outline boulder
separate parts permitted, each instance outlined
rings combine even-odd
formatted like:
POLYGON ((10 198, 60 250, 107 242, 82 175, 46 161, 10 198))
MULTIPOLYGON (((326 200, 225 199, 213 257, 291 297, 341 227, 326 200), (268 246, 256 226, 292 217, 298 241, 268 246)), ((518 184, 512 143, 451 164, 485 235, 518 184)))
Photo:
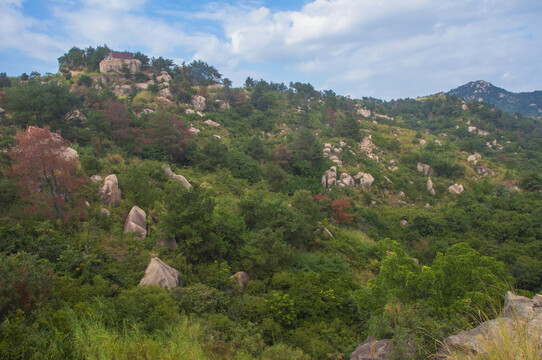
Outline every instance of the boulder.
POLYGON ((325 143, 324 146, 324 148, 332 149, 332 145, 329 143, 325 143))
POLYGON ((353 188, 355 186, 355 182, 351 175, 350 175, 346 173, 342 173, 340 177, 341 182, 345 185, 345 186, 353 188))
POLYGON ((205 124, 209 126, 215 127, 219 127, 220 125, 220 124, 213 121, 209 119, 207 120, 205 120, 204 123, 205 124))
POLYGON ((124 233, 128 233, 135 232, 134 236, 141 239, 146 237, 147 233, 146 228, 146 214, 143 210, 136 206, 133 206, 131 210, 126 219, 124 226, 124 233))
POLYGON ((181 175, 180 175, 173 173, 168 165, 163 165, 162 168, 167 175, 171 178, 180 182, 185 188, 190 189, 192 186, 187 180, 186 178, 181 175))
POLYGON ((486 176, 491 175, 491 176, 495 175, 495 172, 486 166, 478 165, 479 166, 475 166, 474 169, 476 173, 482 176, 486 176))
POLYGON ((333 166, 328 170, 326 171, 322 178, 322 186, 325 188, 330 188, 337 183, 337 171, 335 166, 333 166))
POLYGON ((461 194, 464 190, 464 189, 463 185, 457 184, 453 184, 455 185, 451 185, 448 189, 449 192, 455 194, 461 194))
POLYGON ((170 75, 165 71, 161 71, 160 75, 156 77, 156 82, 160 83, 163 82, 169 83, 171 80, 172 79, 170 75))
POLYGON ((361 108, 356 111, 357 116, 358 115, 360 115, 364 117, 370 117, 371 115, 371 110, 365 108, 361 108))
POLYGON ((244 271, 240 271, 229 277, 230 280, 235 279, 236 282, 243 292, 246 286, 246 285, 250 279, 249 275, 244 271))
POLYGON ((99 64, 100 73, 107 73, 116 72, 120 73, 124 64, 126 64, 130 70, 132 74, 136 72, 141 70, 142 64, 140 60, 136 59, 129 59, 131 60, 124 59, 120 59, 111 58, 102 60, 99 64))
POLYGON ((121 196, 121 192, 118 186, 118 182, 117 178, 115 174, 111 174, 106 177, 103 184, 100 188, 99 193, 101 200, 102 204, 108 206, 117 206, 120 204, 121 196))
POLYGON ((406 227, 407 227, 409 223, 408 222, 407 220, 401 220, 401 223, 400 221, 401 226, 406 227))
POLYGON ((100 211, 101 214, 103 214, 108 217, 110 216, 110 211, 108 209, 102 208, 100 211))
POLYGON ((435 190, 433 186, 433 182, 432 182, 431 178, 429 178, 426 184, 427 190, 431 193, 429 194, 434 195, 436 194, 435 190))
POLYGON ((158 94, 156 94, 160 97, 163 97, 169 99, 173 98, 172 97, 172 94, 170 89, 168 88, 170 87, 166 87, 166 88, 159 90, 158 94))
POLYGON ((425 146, 427 144, 426 140, 422 139, 420 141, 420 146, 425 146))
POLYGON ((192 100, 192 105, 193 105, 195 110, 200 112, 205 110, 206 106, 205 101, 206 101, 205 97, 198 95, 196 95, 192 100))
POLYGON ((444 358, 452 351, 456 353, 487 355, 485 346, 488 344, 494 344, 500 341, 504 335, 508 340, 518 335, 522 338, 526 336, 534 336, 542 338, 542 295, 537 295, 532 299, 527 298, 522 296, 518 296, 508 292, 505 297, 505 304, 502 310, 500 317, 482 323, 477 327, 473 329, 459 332, 444 339, 442 343, 443 345, 437 354, 437 357, 444 358), (521 330, 521 334, 516 333, 517 328, 521 330))
POLYGON ((195 114, 195 111, 192 109, 186 109, 185 112, 187 114, 195 114))
POLYGON ((157 257, 151 258, 151 260, 145 272, 145 275, 140 282, 139 285, 147 285, 156 284, 163 288, 166 288, 170 290, 178 286, 182 286, 182 281, 181 274, 176 270, 170 266, 166 264, 157 257))
POLYGON ((192 126, 188 129, 188 132, 193 135, 197 135, 200 131, 200 130, 192 126))
POLYGON ((433 174, 432 167, 429 165, 418 162, 417 164, 417 168, 418 172, 421 172, 425 174, 423 175, 429 176, 433 174))
MULTIPOLYGON (((371 187, 374 182, 375 179, 374 178, 371 174, 367 173, 361 173, 360 182, 360 186, 364 188, 368 188, 371 187)), ((358 173, 356 176, 357 176, 360 174, 358 173)))
POLYGON ((90 177, 90 181, 93 183, 98 183, 102 181, 102 180, 101 176, 97 175, 93 175, 90 177))

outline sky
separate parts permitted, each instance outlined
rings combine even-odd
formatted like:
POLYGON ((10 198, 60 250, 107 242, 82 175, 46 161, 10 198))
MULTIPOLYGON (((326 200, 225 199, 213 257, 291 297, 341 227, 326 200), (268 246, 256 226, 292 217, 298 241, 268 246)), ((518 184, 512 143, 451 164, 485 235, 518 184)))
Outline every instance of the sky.
POLYGON ((150 56, 173 59, 177 64, 200 59, 215 67, 236 86, 242 86, 246 77, 287 84, 294 82, 310 83, 318 90, 332 89, 338 94, 358 98, 369 96, 386 100, 422 96, 452 89, 470 81, 485 80, 513 92, 542 90, 542 1, 538 0, 266 0, 193 1, 183 0, 0 0, 0 71, 12 76, 35 71, 57 73, 58 67, 57 58, 74 46, 81 48, 105 44, 117 51, 140 51, 150 56))

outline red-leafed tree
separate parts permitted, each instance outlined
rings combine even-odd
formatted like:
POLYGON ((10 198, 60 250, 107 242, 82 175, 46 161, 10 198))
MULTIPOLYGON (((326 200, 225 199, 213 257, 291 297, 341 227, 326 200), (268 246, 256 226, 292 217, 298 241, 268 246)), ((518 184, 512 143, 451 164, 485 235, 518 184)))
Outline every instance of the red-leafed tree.
POLYGON ((348 213, 346 211, 350 210, 351 206, 347 199, 343 198, 339 198, 332 201, 331 204, 333 208, 335 215, 333 219, 338 223, 351 222, 353 221, 354 214, 348 213))
POLYGON ((12 161, 11 176, 18 180, 23 198, 31 203, 31 210, 50 218, 61 218, 65 220, 73 216, 82 217, 86 216, 84 201, 77 196, 77 190, 86 180, 77 177, 74 172, 78 162, 76 151, 68 147, 68 142, 57 133, 50 132, 48 127, 44 128, 29 126, 25 132, 17 132, 16 137, 16 146, 7 152, 12 161))

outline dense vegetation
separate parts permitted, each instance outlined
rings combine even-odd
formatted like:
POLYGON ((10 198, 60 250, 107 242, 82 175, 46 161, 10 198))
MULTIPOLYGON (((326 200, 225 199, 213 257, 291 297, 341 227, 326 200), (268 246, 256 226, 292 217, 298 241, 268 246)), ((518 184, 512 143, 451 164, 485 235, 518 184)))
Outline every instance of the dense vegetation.
POLYGON ((202 61, 176 66, 171 60, 136 54, 145 66, 140 73, 94 74, 106 47, 73 49, 59 59, 59 75, 0 76, 0 122, 0 247, 0 352, 5 359, 79 358, 86 359, 346 359, 366 337, 391 338, 398 349, 414 348, 420 360, 435 352, 442 337, 475 324, 482 314, 492 314, 500 305, 507 288, 529 296, 542 290, 542 130, 540 119, 509 114, 482 104, 448 96, 386 102, 370 98, 352 99, 302 83, 279 84, 247 78, 244 88, 236 88, 215 69, 202 61), (325 143, 336 145, 343 142, 339 173, 369 172, 376 179, 371 187, 322 188, 321 177, 334 163, 321 154, 325 143), (182 273, 183 286, 169 291, 156 286, 137 286, 154 255, 182 273), (95 175, 117 174, 123 202, 104 215, 98 192, 100 184, 86 180, 95 175), (141 240, 123 232, 123 222, 134 204, 146 211, 148 236, 141 240), (188 190, 162 172, 166 163, 194 185, 188 190), (418 162, 431 165, 435 197, 426 188, 427 176, 417 171, 418 162), (229 276, 241 270, 252 278, 242 290, 229 276), (59 155, 68 143, 79 153, 77 163, 59 155), (190 111, 195 95, 206 98, 204 112, 190 111), (155 245, 164 235, 177 241, 175 250, 155 245), (375 148, 370 158, 358 145, 369 137, 375 148), (448 187, 457 182, 466 188, 462 194, 450 194, 448 187), (475 152, 482 155, 476 166, 466 159, 475 152), (469 130, 470 125, 488 132, 485 136, 469 130), (494 173, 486 176, 476 172, 481 167, 494 173), (221 126, 205 126, 207 118, 221 126), (147 82, 146 91, 135 85, 147 82))

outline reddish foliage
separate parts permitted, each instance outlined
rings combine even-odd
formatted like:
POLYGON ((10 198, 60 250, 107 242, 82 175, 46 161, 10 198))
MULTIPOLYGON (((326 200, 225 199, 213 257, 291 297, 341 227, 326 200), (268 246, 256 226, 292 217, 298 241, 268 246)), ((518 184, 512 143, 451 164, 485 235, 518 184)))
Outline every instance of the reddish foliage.
POLYGON ((333 128, 336 125, 337 121, 337 116, 331 107, 328 107, 326 111, 326 115, 333 128))
POLYGON ((119 137, 126 139, 131 135, 131 131, 130 127, 132 120, 128 117, 127 112, 125 106, 121 102, 108 100, 104 104, 104 108, 102 111, 106 119, 111 122, 111 127, 119 137))
POLYGON ((277 145, 273 153, 273 161, 280 165, 287 165, 292 163, 293 159, 292 152, 288 149, 286 145, 279 145, 281 144, 277 145))
POLYGON ((8 153, 13 162, 11 175, 17 179, 24 198, 32 203, 31 211, 43 213, 47 217, 61 217, 65 219, 74 216, 85 216, 81 202, 77 203, 76 190, 86 181, 73 175, 78 162, 77 156, 69 153, 68 142, 57 133, 50 132, 48 127, 44 128, 29 126, 25 132, 17 132, 16 137, 16 146, 10 149, 8 153), (69 212, 64 211, 69 202, 73 207, 69 212))
POLYGON ((353 220, 354 214, 344 212, 347 210, 351 208, 351 206, 347 199, 343 198, 339 198, 337 199, 332 201, 332 206, 335 213, 334 219, 337 223, 352 222, 353 220))
POLYGON ((327 199, 328 200, 331 198, 328 195, 319 193, 319 194, 313 196, 313 201, 318 201, 316 202, 327 199))

